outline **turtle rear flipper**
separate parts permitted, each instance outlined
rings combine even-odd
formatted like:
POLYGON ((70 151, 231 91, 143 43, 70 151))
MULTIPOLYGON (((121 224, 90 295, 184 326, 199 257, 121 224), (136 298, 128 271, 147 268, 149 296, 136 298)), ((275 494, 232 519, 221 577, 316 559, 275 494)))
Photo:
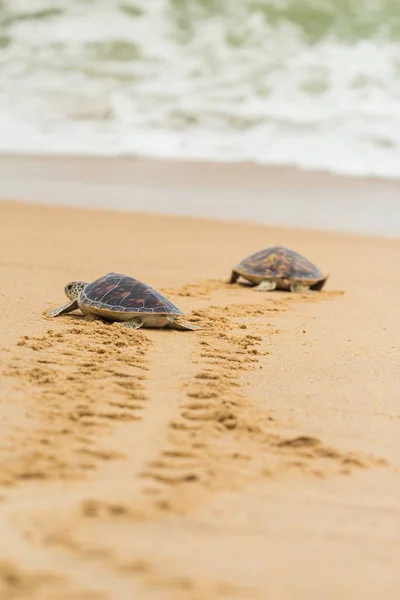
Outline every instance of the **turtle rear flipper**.
POLYGON ((175 321, 170 324, 169 327, 174 329, 181 330, 196 330, 200 329, 198 327, 187 322, 174 320, 175 321))
POLYGON ((263 280, 262 282, 257 285, 254 289, 256 291, 260 291, 265 292, 272 291, 276 289, 277 285, 276 281, 267 280, 263 280))
POLYGON ((294 293, 307 293, 311 292, 310 285, 304 284, 300 282, 292 282, 290 285, 290 291, 294 293))
POLYGON ((50 316, 54 317, 71 312, 79 308, 77 299, 71 301, 65 305, 57 308, 50 311, 50 316))
POLYGON ((316 283, 310 285, 310 289, 314 291, 320 291, 324 286, 328 278, 328 275, 316 283))
POLYGON ((134 319, 133 319, 123 323, 124 327, 134 329, 138 329, 142 327, 143 325, 144 324, 142 320, 134 319))

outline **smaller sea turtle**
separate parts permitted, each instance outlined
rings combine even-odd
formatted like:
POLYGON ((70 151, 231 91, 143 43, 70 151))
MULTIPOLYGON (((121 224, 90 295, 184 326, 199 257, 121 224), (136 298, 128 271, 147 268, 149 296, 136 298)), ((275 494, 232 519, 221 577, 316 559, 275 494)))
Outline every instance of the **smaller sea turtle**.
POLYGON ((183 313, 170 301, 148 285, 123 274, 110 273, 97 279, 90 283, 81 281, 74 281, 67 284, 64 289, 66 296, 71 300, 67 304, 51 311, 50 315, 54 317, 67 313, 79 308, 86 315, 94 315, 108 321, 123 321, 125 326, 135 329, 142 327, 155 328, 171 328, 181 330, 194 330, 198 328, 189 323, 177 320, 183 313))
POLYGON ((306 292, 310 290, 318 291, 322 289, 328 277, 321 272, 316 266, 303 256, 296 252, 282 246, 274 246, 257 252, 247 257, 234 267, 229 283, 235 283, 240 276, 256 285, 255 289, 259 291, 285 290, 293 292, 306 292))

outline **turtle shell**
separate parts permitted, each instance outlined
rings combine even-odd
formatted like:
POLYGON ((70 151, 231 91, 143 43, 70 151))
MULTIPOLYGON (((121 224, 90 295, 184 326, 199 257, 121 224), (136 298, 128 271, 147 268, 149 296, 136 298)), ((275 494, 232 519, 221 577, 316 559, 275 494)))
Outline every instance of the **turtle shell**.
POLYGON ((110 273, 95 280, 86 286, 80 295, 79 301, 86 306, 98 309, 114 312, 156 314, 172 314, 179 315, 183 314, 174 304, 157 291, 144 283, 131 277, 122 274, 110 273))
POLYGON ((249 276, 253 278, 268 279, 303 280, 313 281, 317 282, 325 278, 325 275, 312 263, 307 258, 296 252, 282 246, 274 246, 257 252, 249 256, 239 263, 233 270, 244 277, 249 276))

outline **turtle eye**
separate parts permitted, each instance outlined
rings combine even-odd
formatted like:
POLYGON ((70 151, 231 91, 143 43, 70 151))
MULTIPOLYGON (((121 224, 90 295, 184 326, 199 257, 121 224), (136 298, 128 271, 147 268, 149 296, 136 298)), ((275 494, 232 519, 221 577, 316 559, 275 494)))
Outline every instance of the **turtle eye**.
POLYGON ((65 287, 65 292, 67 296, 71 299, 73 299, 74 294, 75 290, 73 283, 68 283, 65 287))

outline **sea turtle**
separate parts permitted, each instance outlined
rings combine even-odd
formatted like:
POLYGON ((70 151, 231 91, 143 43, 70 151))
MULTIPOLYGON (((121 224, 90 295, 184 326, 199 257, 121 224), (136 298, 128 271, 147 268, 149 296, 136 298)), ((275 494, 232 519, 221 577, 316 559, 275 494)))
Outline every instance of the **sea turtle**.
POLYGON ((66 296, 71 300, 67 304, 51 311, 50 315, 54 317, 67 313, 79 308, 85 315, 94 315, 108 321, 122 321, 126 327, 137 329, 141 327, 158 328, 165 327, 182 330, 194 330, 198 328, 189 323, 178 321, 178 317, 183 314, 173 303, 145 283, 124 274, 110 273, 97 279, 90 283, 82 281, 73 281, 67 284, 64 289, 66 296))
POLYGON ((303 256, 296 252, 282 246, 274 246, 257 252, 247 257, 234 267, 229 283, 235 283, 240 276, 256 285, 255 289, 259 291, 286 290, 293 292, 306 292, 310 290, 321 290, 329 276, 323 274, 316 266, 303 256))

